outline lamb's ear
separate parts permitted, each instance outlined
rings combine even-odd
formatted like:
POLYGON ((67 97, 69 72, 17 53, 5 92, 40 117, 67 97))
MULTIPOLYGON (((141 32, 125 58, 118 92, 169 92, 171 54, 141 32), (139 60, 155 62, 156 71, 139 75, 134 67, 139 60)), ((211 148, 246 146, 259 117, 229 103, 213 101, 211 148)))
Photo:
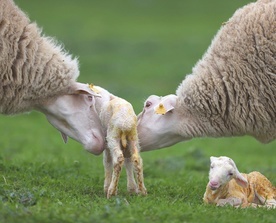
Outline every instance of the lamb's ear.
POLYGON ((100 97, 101 96, 90 87, 92 86, 88 84, 84 84, 82 83, 77 82, 75 83, 70 87, 70 91, 69 94, 86 94, 100 97))
POLYGON ((175 95, 170 95, 168 96, 162 100, 161 101, 154 109, 156 114, 159 114, 164 115, 168 112, 172 111, 175 108, 177 96, 175 95))
POLYGON ((234 177, 234 178, 239 185, 245 188, 246 187, 248 186, 248 182, 246 178, 242 176, 242 174, 237 171, 237 172, 234 177))
POLYGON ((65 144, 68 142, 68 136, 62 132, 60 132, 63 140, 65 144))

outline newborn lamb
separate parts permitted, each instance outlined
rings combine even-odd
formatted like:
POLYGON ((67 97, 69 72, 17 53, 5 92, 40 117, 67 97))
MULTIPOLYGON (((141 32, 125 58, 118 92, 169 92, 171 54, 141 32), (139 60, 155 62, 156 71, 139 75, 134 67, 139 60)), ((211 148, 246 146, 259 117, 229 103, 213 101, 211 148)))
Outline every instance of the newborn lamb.
POLYGON ((104 153, 105 180, 104 185, 104 190, 108 198, 117 194, 118 183, 122 167, 125 161, 128 182, 127 184, 128 192, 140 193, 146 196, 147 191, 144 185, 143 170, 142 158, 140 157, 137 130, 137 118, 131 104, 123 99, 113 95, 106 90, 98 86, 95 86, 91 84, 90 89, 102 96, 95 99, 95 109, 100 118, 106 137, 106 143, 104 153), (138 183, 138 189, 133 174, 133 164, 134 166, 138 183), (113 174, 112 171, 112 166, 113 168, 113 174))
POLYGON ((276 208, 276 188, 272 184, 265 176, 260 173, 255 171, 248 174, 244 174, 239 172, 233 160, 224 156, 219 157, 210 157, 211 164, 210 165, 209 179, 203 199, 205 203, 211 204, 215 204, 219 206, 229 205, 237 207, 246 207, 251 206, 256 207, 260 206, 270 208, 276 208))

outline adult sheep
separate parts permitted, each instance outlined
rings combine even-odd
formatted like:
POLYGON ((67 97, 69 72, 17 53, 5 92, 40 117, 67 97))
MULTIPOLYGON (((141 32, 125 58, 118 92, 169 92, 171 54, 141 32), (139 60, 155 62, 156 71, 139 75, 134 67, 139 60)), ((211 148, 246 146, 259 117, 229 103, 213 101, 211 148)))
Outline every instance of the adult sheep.
POLYGON ((82 143, 86 149, 95 154, 98 154, 102 152, 104 142, 99 120, 90 108, 93 104, 91 98, 94 93, 90 90, 88 85, 75 82, 79 74, 78 61, 69 55, 50 38, 41 35, 41 31, 35 23, 31 23, 28 17, 16 6, 12 0, 0 0, 0 75, 1 79, 0 84, 0 113, 9 115, 29 111, 33 109, 43 112, 53 126, 60 130, 65 141, 66 141, 68 136, 82 143))
POLYGON ((209 48, 203 57, 195 66, 192 73, 185 78, 178 88, 175 95, 170 95, 163 97, 151 96, 146 100, 144 108, 138 118, 138 129, 141 148, 145 151, 169 146, 181 141, 197 137, 217 137, 249 135, 264 143, 270 142, 276 138, 276 15, 276 0, 260 0, 254 3, 249 4, 238 10, 221 28, 213 40, 209 48))

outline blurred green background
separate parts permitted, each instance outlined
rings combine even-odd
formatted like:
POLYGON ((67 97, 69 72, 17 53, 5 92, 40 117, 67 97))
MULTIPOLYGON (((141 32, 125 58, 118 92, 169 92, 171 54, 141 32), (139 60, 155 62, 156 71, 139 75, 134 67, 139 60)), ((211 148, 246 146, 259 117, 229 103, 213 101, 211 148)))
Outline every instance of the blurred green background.
MULTIPOLYGON (((100 85, 116 95, 126 99, 132 103, 137 114, 142 110, 144 100, 151 94, 162 95, 173 93, 186 75, 191 73, 192 68, 207 49, 222 23, 227 21, 238 8, 250 2, 249 0, 120 0, 113 1, 98 0, 16 0, 15 2, 42 28, 45 35, 52 36, 61 43, 68 52, 80 59, 80 82, 100 85)), ((99 217, 94 222, 104 218, 114 220, 109 208, 117 213, 118 203, 112 204, 105 200, 102 190, 104 174, 101 157, 93 156, 84 151, 81 145, 71 140, 65 146, 58 132, 47 121, 42 113, 33 112, 13 117, 0 115, 0 184, 5 190, 0 190, 0 200, 7 197, 11 200, 9 204, 11 209, 4 209, 0 204, 0 212, 5 214, 9 220, 19 216, 26 216, 27 222, 30 211, 35 222, 48 222, 44 219, 72 218, 68 222, 94 215, 99 217), (22 203, 16 195, 27 191, 34 195, 36 203, 28 209, 18 209, 22 203), (75 211, 76 205, 82 212, 75 211), (15 212, 11 211, 13 204, 15 212)), ((202 222, 216 222, 219 216, 220 222, 226 222, 234 215, 232 211, 223 214, 224 218, 212 208, 213 218, 204 218, 206 209, 201 206, 203 193, 208 179, 209 155, 227 155, 234 159, 241 171, 260 170, 276 184, 275 168, 276 142, 264 145, 249 137, 234 138, 208 139, 194 139, 188 142, 178 144, 166 149, 143 153, 146 186, 150 192, 145 203, 143 199, 126 197, 133 206, 121 219, 132 219, 136 216, 144 216, 149 213, 157 213, 145 222, 159 222, 171 219, 173 213, 179 217, 186 212, 195 223, 198 218, 202 222), (203 211, 196 215, 193 207, 203 211)), ((251 211, 249 222, 264 220, 262 214, 255 218, 251 211)), ((120 193, 126 196, 125 181, 123 174, 120 193)), ((244 217, 248 218, 246 212, 238 213, 235 223, 244 217)), ((273 214, 265 216, 272 218, 273 214)))
POLYGON ((132 102, 137 112, 141 111, 142 103, 150 94, 165 95, 174 92, 186 74, 190 73, 193 66, 206 50, 221 24, 229 18, 237 8, 249 2, 249 0, 233 0, 229 1, 215 0, 188 0, 184 1, 178 0, 118 0, 114 1, 94 0, 22 1, 17 0, 18 5, 29 14, 31 20, 36 21, 43 29, 45 34, 53 36, 62 43, 69 52, 79 58, 81 74, 78 81, 85 82, 92 82, 108 89, 112 92, 132 102))

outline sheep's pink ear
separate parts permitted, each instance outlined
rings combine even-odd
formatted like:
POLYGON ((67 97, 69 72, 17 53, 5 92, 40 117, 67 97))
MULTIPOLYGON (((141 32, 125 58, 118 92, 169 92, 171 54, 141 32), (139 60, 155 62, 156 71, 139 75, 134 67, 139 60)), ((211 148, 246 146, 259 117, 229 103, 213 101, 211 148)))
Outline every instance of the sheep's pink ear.
POLYGON ((65 144, 68 142, 68 136, 62 132, 60 132, 63 140, 65 144))
POLYGON ((219 158, 212 156, 210 158, 210 163, 212 163, 219 158))
POLYGON ((70 94, 87 94, 96 96, 100 97, 101 96, 90 87, 92 86, 88 84, 84 84, 82 83, 77 82, 73 84, 70 89, 70 94))
POLYGON ((169 96, 160 102, 155 108, 155 110, 154 108, 156 114, 159 114, 164 115, 168 112, 172 111, 175 108, 177 97, 176 95, 169 95, 169 96))
POLYGON ((239 185, 245 188, 248 186, 248 182, 246 178, 242 176, 242 174, 238 172, 234 178, 239 185))

